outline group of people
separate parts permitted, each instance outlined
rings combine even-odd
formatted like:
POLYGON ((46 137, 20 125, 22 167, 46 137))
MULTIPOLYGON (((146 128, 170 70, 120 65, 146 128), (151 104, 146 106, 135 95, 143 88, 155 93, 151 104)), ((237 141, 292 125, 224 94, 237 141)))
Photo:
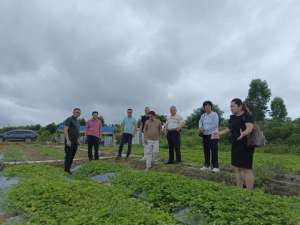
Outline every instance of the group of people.
MULTIPOLYGON (((145 107, 145 115, 143 115, 141 119, 140 130, 142 138, 142 143, 144 147, 144 155, 142 160, 146 161, 146 170, 150 169, 152 165, 158 162, 159 158, 159 141, 162 133, 164 133, 167 137, 169 149, 169 159, 167 164, 180 163, 181 161, 181 154, 180 145, 181 147, 180 134, 182 129, 185 125, 185 121, 181 116, 177 114, 177 110, 175 106, 170 106, 170 115, 162 129, 162 124, 160 120, 156 118, 156 114, 155 111, 150 111, 149 107, 145 107)), ((127 116, 123 120, 121 126, 121 137, 117 159, 121 158, 124 144, 127 143, 128 145, 128 150, 126 155, 127 159, 130 156, 132 147, 132 138, 136 135, 137 129, 137 122, 133 115, 133 111, 131 108, 127 110, 127 116)))
MULTIPOLYGON (((199 135, 203 141, 204 163, 201 171, 211 171, 215 173, 220 173, 218 156, 219 146, 219 138, 229 133, 232 148, 231 153, 231 163, 235 172, 237 185, 242 188, 246 186, 248 190, 252 190, 254 185, 253 162, 254 147, 248 145, 248 135, 250 135, 254 127, 254 120, 241 99, 236 98, 232 100, 230 106, 232 114, 230 117, 227 128, 223 130, 219 130, 219 115, 214 110, 212 101, 204 101, 203 106, 204 112, 199 121, 199 135)), ((169 152, 169 157, 166 164, 182 163, 181 150, 181 132, 185 125, 183 117, 177 114, 177 110, 175 106, 170 106, 170 113, 164 125, 156 117, 155 111, 149 109, 149 107, 145 107, 145 115, 142 116, 139 128, 136 120, 133 115, 133 109, 129 108, 127 111, 127 115, 123 120, 121 126, 121 135, 119 147, 117 155, 117 159, 122 158, 123 147, 127 142, 128 148, 126 157, 129 158, 132 151, 132 141, 138 130, 139 129, 142 136, 142 143, 144 147, 144 155, 142 159, 145 163, 147 171, 159 161, 159 143, 162 133, 167 137, 169 152)), ((81 113, 80 108, 74 108, 72 116, 66 119, 64 123, 65 145, 65 171, 71 174, 70 168, 78 147, 80 134, 79 131, 80 125, 78 119, 81 113)), ((86 132, 88 147, 88 155, 90 160, 99 159, 99 138, 101 138, 101 130, 102 124, 98 117, 98 112, 92 112, 92 118, 86 123, 86 132), (93 156, 93 147, 96 153, 93 156)))
MULTIPOLYGON (((80 123, 78 119, 81 114, 80 108, 73 109, 73 114, 64 121, 64 127, 65 149, 65 158, 64 167, 65 171, 71 174, 71 167, 79 145, 80 143, 80 123)), ((98 115, 98 111, 93 111, 91 119, 86 122, 86 129, 85 133, 86 139, 88 146, 88 156, 89 160, 99 160, 99 146, 100 140, 102 136, 101 132, 102 126, 102 122, 98 115), (94 153, 92 152, 94 148, 94 153)))

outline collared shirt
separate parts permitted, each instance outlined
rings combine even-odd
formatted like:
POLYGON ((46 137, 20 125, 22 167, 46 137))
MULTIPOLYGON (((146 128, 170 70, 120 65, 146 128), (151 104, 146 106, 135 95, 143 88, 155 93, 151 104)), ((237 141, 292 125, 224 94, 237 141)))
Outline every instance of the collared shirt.
POLYGON ((134 135, 136 131, 136 119, 133 117, 125 117, 123 120, 122 124, 123 128, 123 133, 131 134, 134 135))
POLYGON ((160 120, 156 119, 153 120, 149 119, 146 123, 144 129, 144 134, 145 139, 155 141, 155 140, 159 140, 161 131, 161 124, 160 120))
POLYGON ((69 139, 73 141, 77 141, 80 136, 80 123, 78 119, 76 117, 72 116, 70 117, 68 117, 64 122, 64 126, 68 126, 69 129, 68 130, 69 139))
POLYGON ((169 130, 174 130, 182 127, 184 123, 184 122, 183 118, 179 115, 175 114, 177 115, 173 116, 172 115, 168 117, 166 124, 166 129, 169 130))
POLYGON ((199 128, 202 129, 203 129, 203 134, 206 135, 210 135, 216 132, 218 132, 219 126, 219 117, 217 113, 215 112, 211 112, 210 114, 206 113, 202 114, 202 115, 199 121, 199 128))
POLYGON ((92 136, 98 137, 99 138, 101 133, 102 123, 100 120, 96 119, 91 119, 87 122, 86 127, 86 131, 87 135, 92 136))

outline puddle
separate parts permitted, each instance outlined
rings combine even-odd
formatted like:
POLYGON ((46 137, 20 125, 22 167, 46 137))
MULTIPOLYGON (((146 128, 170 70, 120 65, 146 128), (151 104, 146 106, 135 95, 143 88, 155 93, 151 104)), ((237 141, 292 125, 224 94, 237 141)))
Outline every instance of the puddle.
POLYGON ((2 176, 0 176, 0 191, 4 191, 13 185, 17 184, 19 179, 15 177, 10 177, 10 178, 2 176))
POLYGON ((3 213, 4 209, 4 200, 5 194, 8 190, 9 188, 18 183, 18 178, 14 177, 11 178, 0 176, 0 214, 3 213))
POLYGON ((201 215, 193 213, 193 210, 194 209, 186 207, 188 208, 181 208, 174 211, 173 217, 179 222, 183 224, 190 225, 199 225, 203 224, 203 219, 201 215))
POLYGON ((24 221, 24 217, 21 215, 16 215, 18 216, 11 217, 7 219, 5 223, 2 224, 4 225, 9 225, 18 224, 24 221))
POLYGON ((0 171, 3 170, 4 166, 3 162, 4 158, 4 156, 1 152, 0 154, 0 171))
POLYGON ((12 186, 17 184, 19 180, 17 177, 8 177, 0 176, 0 217, 1 217, 5 218, 3 225, 7 225, 14 224, 21 222, 23 219, 23 217, 19 215, 14 217, 6 218, 5 214, 5 205, 4 200, 6 192, 12 187, 12 186))
POLYGON ((132 194, 133 196, 133 197, 141 199, 147 201, 148 200, 148 196, 146 192, 142 190, 143 191, 137 191, 132 194))
POLYGON ((74 166, 71 170, 72 174, 73 173, 77 171, 81 168, 81 165, 76 165, 78 166, 74 166))
POLYGON ((100 174, 92 177, 91 178, 91 179, 100 183, 111 184, 112 179, 117 176, 117 173, 111 172, 107 173, 100 174))

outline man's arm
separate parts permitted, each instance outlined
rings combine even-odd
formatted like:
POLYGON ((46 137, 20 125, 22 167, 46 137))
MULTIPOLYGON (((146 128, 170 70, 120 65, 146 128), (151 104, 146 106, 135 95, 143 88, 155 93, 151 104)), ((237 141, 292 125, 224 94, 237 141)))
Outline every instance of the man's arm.
POLYGON ((179 128, 176 129, 179 131, 181 131, 185 125, 185 121, 180 115, 180 123, 179 128))
POLYGON ((145 127, 146 123, 144 124, 141 118, 140 123, 140 132, 144 132, 145 127))
POLYGON ((121 136, 123 134, 124 128, 125 127, 124 124, 124 119, 121 124, 121 136))
POLYGON ((161 122, 159 122, 158 130, 159 134, 159 138, 161 136, 162 126, 161 122))
POLYGON ((64 136, 66 140, 66 144, 69 146, 71 146, 71 142, 70 141, 68 132, 69 130, 69 126, 66 126, 65 124, 64 129, 64 136))
POLYGON ((147 144, 148 134, 148 124, 146 121, 144 128, 144 140, 145 144, 147 144))

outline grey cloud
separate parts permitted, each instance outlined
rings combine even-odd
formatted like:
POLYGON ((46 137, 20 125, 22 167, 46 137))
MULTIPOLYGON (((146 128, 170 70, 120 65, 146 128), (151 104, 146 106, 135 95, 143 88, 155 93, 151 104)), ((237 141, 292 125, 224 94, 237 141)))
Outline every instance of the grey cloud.
POLYGON ((295 100, 299 92, 298 88, 300 81, 297 75, 300 68, 297 58, 299 47, 299 33, 296 28, 300 26, 300 4, 296 1, 256 1, 240 2, 228 0, 224 1, 107 1, 45 1, 31 0, 27 1, 3 0, 0 4, 0 90, 1 102, 0 126, 10 123, 45 123, 53 121, 60 121, 69 114, 72 107, 79 106, 83 109, 85 117, 89 116, 89 112, 95 109, 100 110, 108 122, 119 122, 128 106, 135 108, 137 115, 142 113, 144 105, 149 105, 161 113, 167 114, 170 105, 176 104, 185 117, 204 100, 211 99, 218 104, 228 113, 228 102, 230 98, 238 96, 244 98, 247 94, 248 85, 252 78, 260 77, 268 81, 274 94, 285 98, 291 117, 299 117, 299 105, 295 100))

